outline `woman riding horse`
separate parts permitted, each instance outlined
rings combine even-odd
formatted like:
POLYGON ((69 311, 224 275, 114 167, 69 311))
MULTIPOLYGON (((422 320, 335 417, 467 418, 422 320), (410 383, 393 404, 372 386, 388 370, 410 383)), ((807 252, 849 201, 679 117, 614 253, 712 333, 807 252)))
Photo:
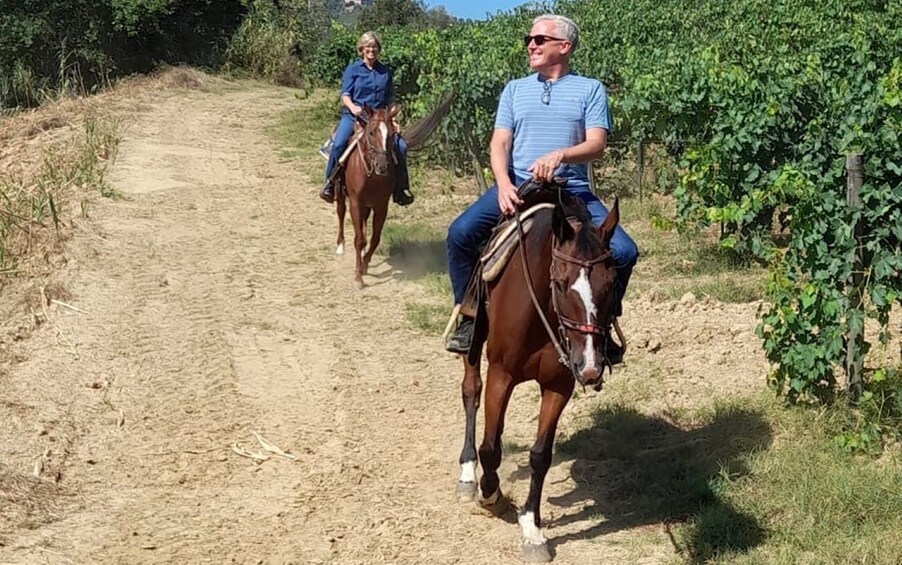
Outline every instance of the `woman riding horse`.
MULTIPOLYGON (((387 108, 394 103, 394 95, 392 81, 392 71, 378 60, 381 50, 381 41, 377 33, 369 31, 361 35, 357 44, 360 59, 348 65, 343 74, 341 90, 342 115, 333 136, 332 147, 325 172, 326 180, 319 197, 332 204, 335 198, 335 170, 339 160, 347 148, 357 120, 364 116, 364 108, 377 109, 387 108)), ((398 162, 396 182, 393 192, 393 199, 397 205, 405 206, 411 204, 414 198, 409 188, 409 178, 406 159, 407 144, 400 135, 397 122, 393 122, 395 151, 398 162)))

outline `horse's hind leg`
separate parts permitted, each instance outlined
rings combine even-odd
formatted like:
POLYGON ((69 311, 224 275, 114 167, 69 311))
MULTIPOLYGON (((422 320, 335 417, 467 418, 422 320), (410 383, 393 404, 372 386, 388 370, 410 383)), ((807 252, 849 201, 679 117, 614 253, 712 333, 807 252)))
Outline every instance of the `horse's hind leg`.
POLYGON ((559 379, 551 385, 542 387, 542 397, 537 438, 530 452, 530 467, 531 475, 529 491, 526 502, 520 512, 518 519, 522 535, 522 555, 525 560, 531 562, 550 562, 552 558, 545 538, 541 529, 540 505, 544 482, 552 460, 553 447, 558 421, 572 393, 574 383, 572 379, 559 379))
POLYGON ((457 488, 458 499, 462 502, 471 502, 476 500, 477 491, 476 478, 477 456, 475 441, 476 417, 480 404, 482 388, 482 381, 479 361, 474 365, 470 365, 467 361, 466 356, 463 356, 464 368, 465 372, 461 388, 462 397, 466 418, 464 443, 459 460, 461 471, 457 488))
POLYGON ((483 441, 479 449, 479 459, 482 465, 483 473, 480 483, 480 504, 498 514, 504 511, 504 500, 499 487, 500 483, 497 471, 500 465, 502 455, 501 438, 504 426, 504 417, 514 385, 511 375, 504 369, 496 365, 490 364, 486 382, 485 409, 485 427, 483 441))
POLYGON ((363 264, 363 274, 366 275, 373 255, 380 244, 381 239, 381 235, 387 214, 387 206, 374 209, 372 228, 372 233, 364 259, 363 264))
POLYGON ((347 206, 346 197, 342 186, 336 186, 337 193, 336 198, 336 208, 338 220, 338 235, 336 245, 336 255, 342 255, 344 251, 345 236, 344 235, 344 225, 347 206))

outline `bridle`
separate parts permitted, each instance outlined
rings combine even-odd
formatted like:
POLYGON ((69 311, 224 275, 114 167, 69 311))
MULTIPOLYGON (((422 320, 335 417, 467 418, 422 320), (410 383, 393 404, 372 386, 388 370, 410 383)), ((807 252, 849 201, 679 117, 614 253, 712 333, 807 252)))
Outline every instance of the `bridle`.
MULTIPOLYGON (((598 335, 604 337, 608 333, 608 329, 597 325, 577 322, 563 315, 559 302, 559 294, 556 285, 552 284, 552 301, 554 310, 559 320, 560 326, 559 331, 562 335, 563 339, 567 340, 569 346, 569 339, 564 336, 563 328, 586 335, 598 335)), ((589 275, 593 266, 602 262, 611 257, 611 251, 607 251, 592 259, 586 260, 576 258, 558 251, 555 246, 555 242, 553 241, 552 253, 553 257, 551 268, 553 273, 555 264, 553 259, 558 259, 564 262, 577 265, 588 270, 589 275)))
MULTIPOLYGON (((572 359, 570 339, 567 330, 586 335, 597 335, 605 342, 610 331, 610 323, 603 326, 575 321, 563 315, 560 305, 560 297, 552 278, 551 286, 552 298, 552 307, 558 319, 557 336, 553 330, 537 298, 533 285, 533 281, 525 251, 525 235, 523 229, 519 207, 515 212, 519 240, 521 261, 529 295, 537 313, 558 355, 560 363, 569 369, 574 378, 581 384, 585 385, 572 359)), ((606 251, 591 259, 581 259, 564 253, 558 250, 557 237, 552 235, 552 260, 550 268, 553 274, 557 260, 586 268, 590 274, 593 267, 611 258, 611 250, 606 251)), ((612 366, 605 349, 603 354, 605 366, 612 370, 612 366)), ((602 382, 600 378, 595 387, 596 391, 601 388, 602 382)))
MULTIPOLYGON (((375 174, 378 176, 386 176, 389 171, 381 172, 377 170, 376 158, 383 155, 386 159, 386 163, 389 158, 394 160, 394 156, 391 150, 391 132, 386 137, 384 149, 380 150, 373 148, 370 138, 375 131, 366 129, 370 126, 370 119, 362 117, 362 114, 357 117, 358 122, 363 129, 360 141, 357 146, 364 165, 365 174, 368 178, 375 174)), ((386 124, 382 120, 381 124, 386 124)))

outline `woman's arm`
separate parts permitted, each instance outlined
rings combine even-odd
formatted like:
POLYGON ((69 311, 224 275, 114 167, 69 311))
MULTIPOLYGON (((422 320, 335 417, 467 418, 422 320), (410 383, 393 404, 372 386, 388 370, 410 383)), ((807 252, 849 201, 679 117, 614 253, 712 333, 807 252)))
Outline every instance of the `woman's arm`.
POLYGON ((344 93, 341 97, 341 101, 344 106, 350 111, 352 115, 357 116, 362 112, 362 108, 354 103, 350 96, 344 93))
POLYGON ((355 117, 359 115, 362 110, 362 108, 353 102, 352 96, 356 77, 354 70, 356 63, 351 63, 345 70, 342 77, 341 93, 340 97, 342 105, 346 107, 355 117))

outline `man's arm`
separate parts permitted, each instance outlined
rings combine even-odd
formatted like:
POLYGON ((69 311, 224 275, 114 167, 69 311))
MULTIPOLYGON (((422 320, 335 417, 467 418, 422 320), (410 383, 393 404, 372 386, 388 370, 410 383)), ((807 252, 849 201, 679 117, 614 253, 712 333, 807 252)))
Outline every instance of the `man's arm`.
POLYGON ((517 188, 511 181, 509 177, 509 169, 513 135, 511 131, 503 128, 495 128, 490 144, 490 152, 491 166, 498 190, 498 198, 499 206, 503 214, 508 215, 513 214, 517 206, 521 201, 517 195, 517 188))
POLYGON ((547 153, 535 161, 528 170, 536 180, 543 181, 551 180, 556 169, 563 163, 585 163, 600 158, 606 146, 607 130, 603 128, 591 128, 586 130, 586 140, 572 147, 563 148, 547 153))

